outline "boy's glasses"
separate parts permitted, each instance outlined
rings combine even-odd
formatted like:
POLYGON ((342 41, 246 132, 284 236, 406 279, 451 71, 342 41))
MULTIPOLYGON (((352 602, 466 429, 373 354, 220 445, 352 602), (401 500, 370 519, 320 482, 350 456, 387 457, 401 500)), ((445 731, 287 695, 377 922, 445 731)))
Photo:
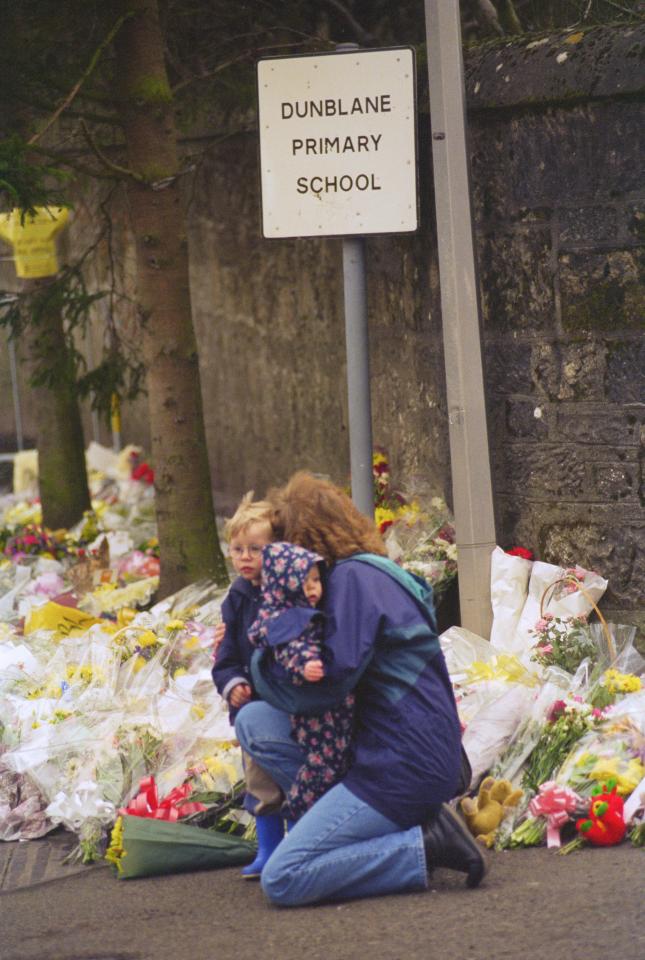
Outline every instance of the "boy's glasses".
POLYGON ((230 555, 237 557, 242 557, 246 552, 252 557, 256 558, 260 556, 262 552, 262 546, 256 545, 244 546, 246 547, 238 546, 234 546, 230 548, 230 555))

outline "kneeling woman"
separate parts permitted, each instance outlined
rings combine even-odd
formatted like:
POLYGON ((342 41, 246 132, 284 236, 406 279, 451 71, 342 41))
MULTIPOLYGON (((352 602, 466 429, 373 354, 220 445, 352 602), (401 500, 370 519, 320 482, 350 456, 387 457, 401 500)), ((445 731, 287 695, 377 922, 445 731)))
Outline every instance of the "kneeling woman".
POLYGON ((263 699, 242 707, 235 725, 241 746, 287 793, 303 760, 302 748, 292 739, 289 712, 318 713, 322 706, 337 703, 353 688, 356 696, 356 725, 353 763, 342 782, 333 787, 293 826, 262 869, 261 884, 271 901, 285 906, 427 888, 429 871, 438 866, 465 872, 468 886, 478 886, 486 870, 482 851, 447 803, 464 786, 460 728, 449 676, 439 645, 429 587, 385 558, 383 545, 375 527, 337 486, 302 472, 268 496, 275 508, 275 524, 279 537, 320 554, 331 566, 325 587, 325 648, 329 654, 324 681, 298 689, 281 684, 259 657, 252 666, 255 685, 263 699))

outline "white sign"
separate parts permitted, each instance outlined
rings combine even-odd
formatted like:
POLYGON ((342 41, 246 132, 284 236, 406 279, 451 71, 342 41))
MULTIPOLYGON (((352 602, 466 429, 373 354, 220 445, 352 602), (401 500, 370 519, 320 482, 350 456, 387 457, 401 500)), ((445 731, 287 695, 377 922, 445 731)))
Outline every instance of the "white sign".
POLYGON ((418 227, 417 198, 415 91, 414 53, 410 48, 395 48, 383 50, 365 50, 300 57, 264 59, 258 62, 258 82, 263 235, 268 238, 353 235, 410 232, 418 227))

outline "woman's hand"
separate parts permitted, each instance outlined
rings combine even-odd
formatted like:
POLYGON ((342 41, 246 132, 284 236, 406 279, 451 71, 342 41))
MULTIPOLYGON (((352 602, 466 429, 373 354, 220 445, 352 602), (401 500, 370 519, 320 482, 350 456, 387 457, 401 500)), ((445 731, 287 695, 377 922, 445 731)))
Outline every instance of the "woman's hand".
POLYGON ((303 673, 306 680, 310 682, 316 682, 321 680, 324 675, 324 667, 322 661, 318 659, 310 660, 304 665, 303 673))
POLYGON ((235 709, 238 709, 250 701, 252 696, 252 692, 251 688, 248 684, 242 683, 235 686, 232 690, 229 697, 229 705, 235 709))

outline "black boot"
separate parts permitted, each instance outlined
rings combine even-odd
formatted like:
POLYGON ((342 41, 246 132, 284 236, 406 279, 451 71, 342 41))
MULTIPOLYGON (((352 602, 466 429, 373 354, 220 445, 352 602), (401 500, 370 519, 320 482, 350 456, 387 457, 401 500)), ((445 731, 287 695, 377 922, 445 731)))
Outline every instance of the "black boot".
POLYGON ((436 817, 424 827, 423 834, 427 865, 429 871, 436 867, 458 870, 467 874, 466 884, 470 887, 477 887, 486 873, 486 863, 482 848, 468 831, 467 827, 451 807, 443 803, 436 817))

